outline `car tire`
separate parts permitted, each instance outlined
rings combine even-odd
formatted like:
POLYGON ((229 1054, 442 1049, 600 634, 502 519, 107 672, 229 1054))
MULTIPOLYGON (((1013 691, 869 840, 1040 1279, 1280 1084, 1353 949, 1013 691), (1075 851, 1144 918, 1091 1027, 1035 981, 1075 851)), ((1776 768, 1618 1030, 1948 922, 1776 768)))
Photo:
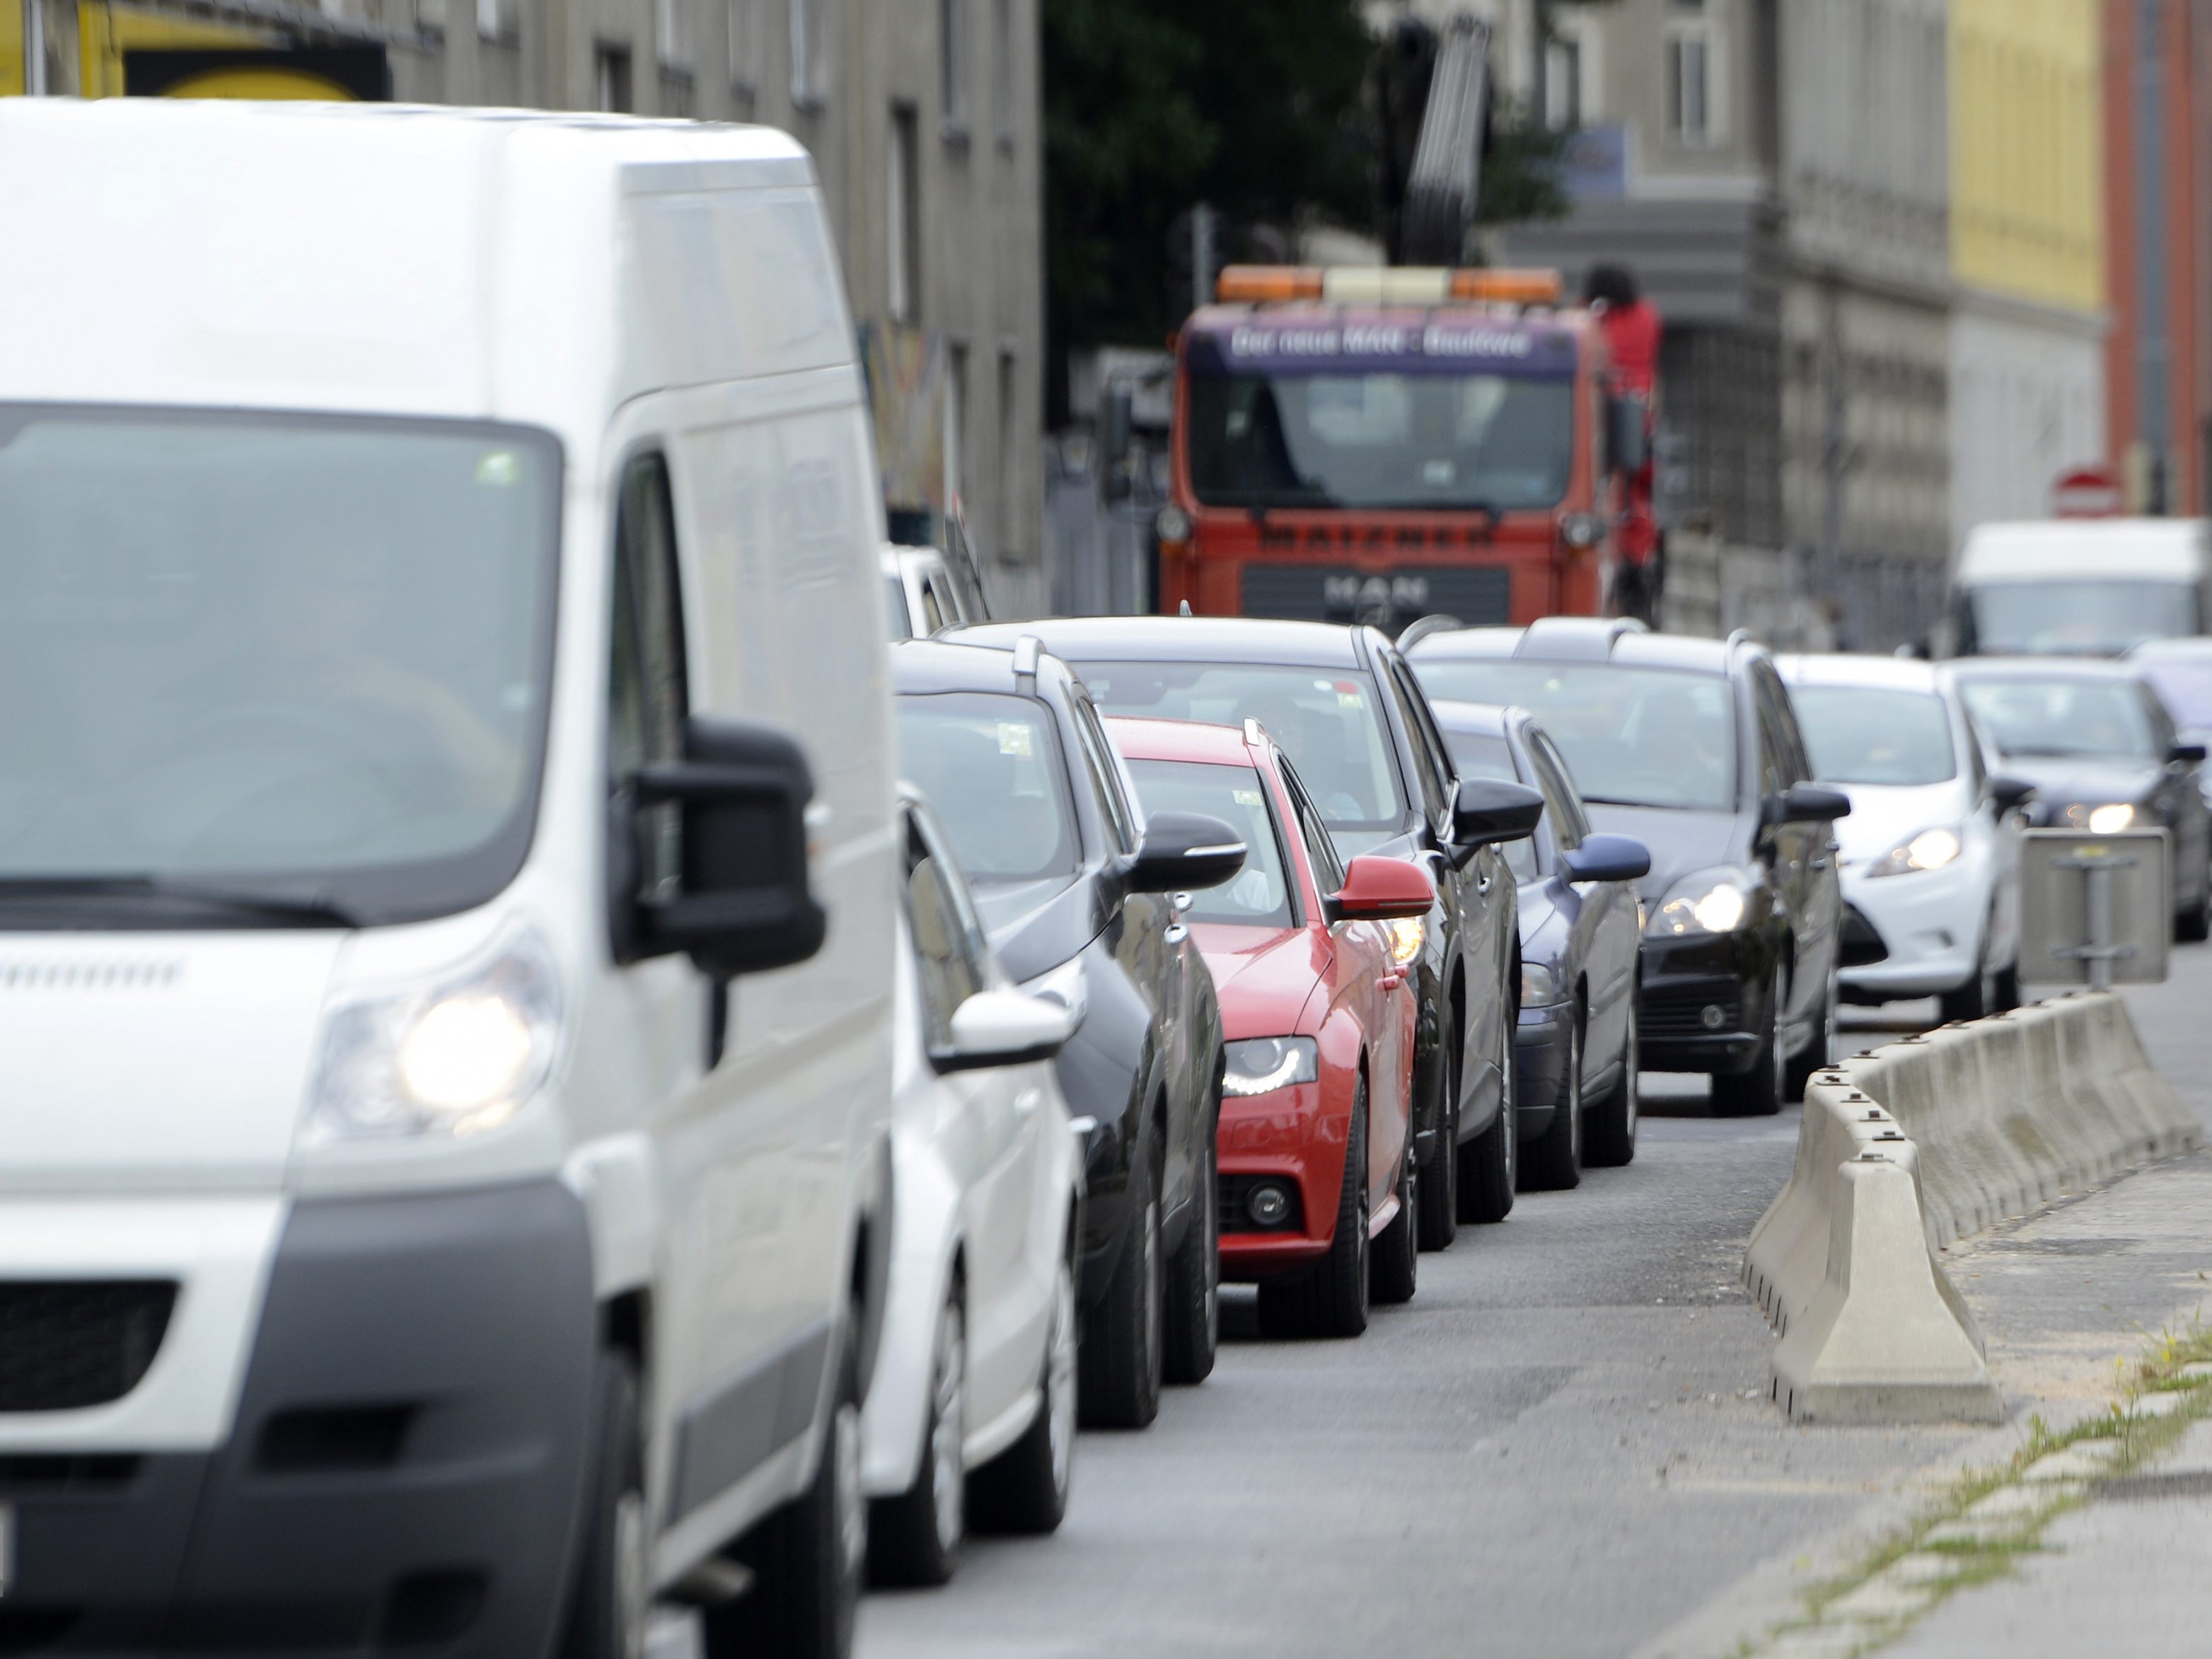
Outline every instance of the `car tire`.
POLYGON ((1711 1099, 1714 1115, 1729 1117, 1772 1115, 1779 1112, 1786 1090, 1786 1063, 1781 1036, 1781 1016, 1786 982, 1781 969, 1777 969, 1770 989, 1761 1038, 1751 1068, 1745 1074, 1713 1076, 1711 1099))
POLYGON ((1517 1013, 1509 1003, 1502 1014, 1501 1097, 1498 1113, 1492 1126, 1460 1150, 1460 1217, 1462 1221, 1483 1224, 1500 1223, 1510 1213, 1516 1197, 1518 1157, 1518 1124, 1514 1036, 1517 1025, 1517 1013))
POLYGON ((2176 914, 2173 923, 2173 939, 2182 942, 2203 942, 2212 938, 2212 879, 2209 879, 2205 889, 2195 904, 2176 914))
POLYGON ((1838 1022, 1838 986, 1837 976, 1832 969, 1828 975, 1820 1025, 1806 1044, 1792 1057, 1786 1070, 1784 1084, 1784 1099, 1793 1101, 1801 1100, 1813 1074, 1830 1065, 1838 1022))
POLYGON ((1370 1300, 1376 1304, 1399 1305, 1412 1301, 1417 1291, 1419 1261, 1419 1165, 1409 1125, 1399 1186, 1400 1209, 1375 1243, 1370 1252, 1370 1300))
POLYGON ((2022 999, 2017 962, 2013 965, 2000 970, 1997 975, 1997 1001, 1991 1012, 2006 1012, 2021 1006, 2022 999))
POLYGON ((1038 1535, 1055 1532, 1065 1516, 1069 1496, 1078 1413, 1078 1318, 1073 1268, 1064 1260, 1058 1268, 1042 1374, 1040 1406, 1036 1417, 1012 1447, 969 1477, 969 1515, 978 1530, 1038 1535))
POLYGON ((1359 1336, 1367 1327, 1370 1283, 1369 1225, 1370 1212, 1367 1181, 1367 1091, 1364 1076, 1358 1079, 1347 1132, 1339 1206, 1329 1253, 1310 1272, 1296 1278, 1264 1282, 1259 1288, 1259 1316, 1262 1334, 1271 1338, 1347 1338, 1359 1336))
POLYGON ((1086 1316, 1081 1340, 1079 1396, 1084 1427, 1141 1429, 1156 1419, 1164 1376, 1164 1268, 1160 1236, 1159 1172, 1160 1150, 1156 1144, 1133 1164, 1127 1224, 1119 1258, 1105 1294, 1086 1316))
POLYGON ((1964 984, 1939 996, 1939 1023, 1947 1024, 1972 1021, 1999 1011, 2000 999, 1999 974, 1984 958, 1978 962, 1974 975, 1964 984))
POLYGON ((1458 1133, 1460 1110, 1458 1080, 1461 1036, 1456 1018, 1447 1013, 1443 1023, 1443 1040, 1434 1060, 1435 1086, 1442 1095, 1432 1119, 1436 1126, 1434 1145, 1419 1177, 1419 1240, 1420 1249, 1430 1251, 1445 1250, 1455 1241, 1459 1220, 1459 1162, 1458 1133))
POLYGON ((699 1636, 703 1659, 740 1659, 769 1652, 790 1659, 848 1659, 867 1553, 868 1506, 860 1485, 861 1438, 858 1352, 849 1335, 860 1327, 856 1310, 840 1347, 832 1404, 814 1474, 805 1492, 762 1522, 729 1553, 753 1572, 753 1587, 739 1598, 702 1609, 699 1636))
POLYGON ((1218 1338, 1219 1250, 1218 1156, 1218 1101, 1200 1123, 1203 1148, 1193 1202, 1197 1206, 1166 1274, 1164 1376, 1168 1383, 1188 1386, 1203 1382, 1215 1367, 1218 1338))
POLYGON ((597 1458, 577 1555, 577 1569, 558 1650, 558 1659, 631 1659, 641 1650, 652 1595, 650 1522, 645 1492, 643 1449, 635 1367, 628 1354, 611 1352, 601 1355, 597 1382, 597 1458))
POLYGON ((1543 1134, 1527 1150, 1519 1180, 1523 1189, 1567 1190, 1580 1185, 1582 1167, 1583 1110, 1583 1081, 1584 1060, 1583 1018, 1578 1006, 1570 1025, 1568 1052, 1551 1121, 1543 1134))
POLYGON ((1624 1047, 1622 1075, 1613 1089, 1589 1109, 1584 1136, 1583 1161, 1585 1167, 1625 1167, 1635 1158, 1639 1115, 1640 1009, 1632 1001, 1624 1047))
POLYGON ((868 1540, 870 1579, 878 1585, 908 1587, 939 1586, 951 1578, 965 1529, 965 1474, 961 1457, 964 1442, 965 1323, 961 1285, 957 1277, 950 1285, 937 1322, 922 1447, 914 1483, 903 1492, 871 1505, 868 1540))

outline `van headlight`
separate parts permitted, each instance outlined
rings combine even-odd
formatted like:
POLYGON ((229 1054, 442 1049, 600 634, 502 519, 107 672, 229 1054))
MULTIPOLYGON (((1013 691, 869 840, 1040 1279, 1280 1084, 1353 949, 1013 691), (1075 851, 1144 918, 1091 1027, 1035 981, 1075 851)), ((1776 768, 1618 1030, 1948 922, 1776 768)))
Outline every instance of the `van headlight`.
POLYGON ((1314 1082, 1317 1077, 1317 1044, 1314 1037, 1288 1036, 1243 1040, 1227 1043, 1224 1093, 1230 1097, 1244 1097, 1267 1093, 1296 1084, 1314 1082))
POLYGON ((1867 866, 1869 878, 1939 869, 1954 863, 1964 850, 1961 839, 1956 831, 1947 827, 1926 830, 1893 848, 1867 866))
POLYGON ((1697 872, 1675 883, 1647 924, 1647 933, 1663 937, 1728 933, 1741 927, 1748 915, 1751 884, 1741 872, 1726 868, 1697 872))
POLYGON ((559 1050, 561 1032, 557 984, 550 953, 536 935, 524 931, 506 939, 490 957, 429 988, 353 1000, 327 1014, 304 1135, 307 1146, 438 1135, 459 1137, 483 1132, 507 1121, 545 1084, 559 1050))

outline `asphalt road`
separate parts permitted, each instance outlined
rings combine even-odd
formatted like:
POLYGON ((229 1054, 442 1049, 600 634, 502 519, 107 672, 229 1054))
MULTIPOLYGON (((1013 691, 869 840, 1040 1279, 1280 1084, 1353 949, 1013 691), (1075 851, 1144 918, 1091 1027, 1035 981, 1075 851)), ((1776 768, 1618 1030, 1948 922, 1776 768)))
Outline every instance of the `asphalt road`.
MULTIPOLYGON (((1624 1656, 1722 1595, 1753 1566, 1829 1535, 1926 1464, 1965 1454, 1973 1431, 1960 1428, 1815 1429, 1790 1426, 1765 1396, 1771 1337, 1735 1279, 1747 1233, 1789 1173, 1797 1117, 1725 1121, 1705 1115, 1702 1081, 1655 1078, 1638 1161, 1625 1170, 1589 1172, 1574 1193, 1524 1194, 1503 1225, 1464 1230, 1451 1252, 1423 1258, 1419 1295, 1407 1308, 1381 1310, 1362 1340, 1296 1345, 1258 1341, 1249 1300, 1231 1300, 1219 1368, 1200 1389, 1172 1390, 1150 1431, 1083 1437, 1068 1521, 1050 1540, 972 1540, 954 1583, 941 1591, 872 1595, 861 1614, 862 1659, 1074 1659, 1078 1656, 1624 1656)), ((2136 999, 2147 1041, 2171 1076, 2211 1059, 2212 951, 2178 952, 2174 981, 2136 999)), ((1844 1046, 1856 1049, 1918 1024, 1907 1007, 1853 1020, 1844 1046)))

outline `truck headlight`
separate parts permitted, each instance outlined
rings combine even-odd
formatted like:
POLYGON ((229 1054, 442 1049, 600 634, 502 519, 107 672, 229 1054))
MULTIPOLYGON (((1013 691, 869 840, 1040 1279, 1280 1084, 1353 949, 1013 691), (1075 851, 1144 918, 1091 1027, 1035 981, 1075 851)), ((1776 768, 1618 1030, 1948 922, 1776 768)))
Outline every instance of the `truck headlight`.
POLYGON ((304 1133, 307 1146, 434 1135, 464 1136, 489 1130, 507 1121, 545 1083, 558 1054, 561 1034, 559 997, 550 952, 534 934, 523 931, 506 939, 489 958, 429 988, 356 1000, 334 1008, 326 1017, 304 1133))
POLYGON ((1230 1097, 1244 1097, 1267 1093, 1296 1084, 1314 1082, 1317 1077, 1317 1043, 1312 1037, 1288 1036, 1242 1040, 1227 1043, 1224 1093, 1230 1097))
POLYGON ((1933 828, 1922 832, 1890 850, 1869 866, 1867 872, 1869 878, 1939 869, 1956 861, 1963 850, 1963 842, 1955 830, 1947 828, 1933 828))
POLYGON ((1651 918, 1646 931, 1665 936, 1728 933, 1741 927, 1748 915, 1751 884, 1741 872, 1724 869, 1699 872, 1676 882, 1651 918))

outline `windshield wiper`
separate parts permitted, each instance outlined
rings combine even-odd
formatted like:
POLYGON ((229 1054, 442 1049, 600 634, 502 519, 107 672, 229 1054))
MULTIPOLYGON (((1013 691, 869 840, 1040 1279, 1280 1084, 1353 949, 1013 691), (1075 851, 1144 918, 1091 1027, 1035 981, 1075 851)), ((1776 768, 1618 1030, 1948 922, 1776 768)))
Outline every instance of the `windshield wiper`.
POLYGON ((297 926, 356 928, 363 924, 352 912, 327 897, 246 891, 149 875, 72 876, 0 878, 0 905, 16 899, 137 898, 196 904, 244 915, 257 915, 297 926))

